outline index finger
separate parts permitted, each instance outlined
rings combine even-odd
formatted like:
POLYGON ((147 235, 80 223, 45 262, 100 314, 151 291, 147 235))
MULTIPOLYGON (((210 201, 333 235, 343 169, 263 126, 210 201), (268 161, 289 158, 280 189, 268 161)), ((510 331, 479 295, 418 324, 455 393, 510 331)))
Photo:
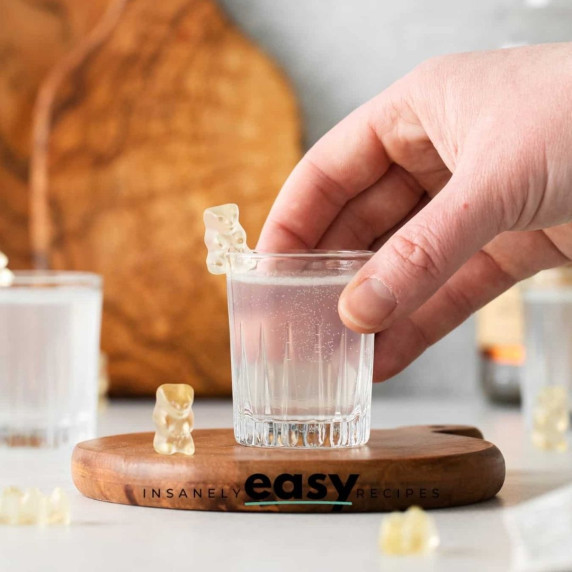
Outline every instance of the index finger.
POLYGON ((289 176, 275 201, 262 230, 257 249, 271 251, 314 248, 328 228, 349 200, 376 182, 389 168, 391 161, 378 133, 391 130, 395 120, 395 113, 390 113, 390 108, 381 104, 379 96, 355 110, 325 135, 308 151, 289 176))

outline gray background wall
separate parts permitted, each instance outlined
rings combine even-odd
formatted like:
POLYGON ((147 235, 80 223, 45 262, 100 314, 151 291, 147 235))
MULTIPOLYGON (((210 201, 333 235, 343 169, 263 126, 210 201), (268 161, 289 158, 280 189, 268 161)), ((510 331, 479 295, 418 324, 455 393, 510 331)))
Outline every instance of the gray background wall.
MULTIPOLYGON (((338 121, 356 107, 382 90, 417 64, 431 56, 453 52, 495 48, 515 40, 515 27, 520 19, 517 0, 219 0, 237 24, 283 67, 296 89, 305 123, 305 145, 309 146, 338 121)), ((478 393, 477 362, 473 320, 469 320, 419 359, 403 373, 386 383, 377 385, 374 391, 383 394, 412 393, 435 396, 458 395, 470 397, 478 393)), ((529 10, 528 14, 534 26, 540 14, 529 10)), ((564 20, 557 13, 552 19, 560 23, 564 20)), ((567 23, 566 30, 572 29, 572 23, 567 23)))

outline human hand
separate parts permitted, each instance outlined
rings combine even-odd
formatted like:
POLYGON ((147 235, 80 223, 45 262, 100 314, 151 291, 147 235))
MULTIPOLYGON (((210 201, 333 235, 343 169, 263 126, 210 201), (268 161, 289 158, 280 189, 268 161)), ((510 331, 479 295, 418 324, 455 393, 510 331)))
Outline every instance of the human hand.
POLYGON ((344 119, 310 149, 285 182, 265 223, 257 249, 271 251, 305 248, 378 250, 374 257, 362 268, 340 296, 339 314, 346 325, 359 332, 377 332, 374 379, 380 381, 395 375, 431 345, 467 318, 470 314, 519 281, 543 269, 571 262, 572 258, 572 43, 445 56, 429 60, 344 119))

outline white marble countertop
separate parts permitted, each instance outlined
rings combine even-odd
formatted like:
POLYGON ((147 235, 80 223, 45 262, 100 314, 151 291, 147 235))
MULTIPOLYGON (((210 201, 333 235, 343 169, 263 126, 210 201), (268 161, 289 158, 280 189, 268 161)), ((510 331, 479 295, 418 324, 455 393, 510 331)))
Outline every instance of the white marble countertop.
MULTIPOLYGON (((378 428, 417 424, 467 424, 479 426, 486 438, 501 448, 507 463, 507 481, 497 498, 481 504, 433 512, 441 537, 441 546, 432 557, 383 557, 378 553, 377 538, 382 514, 286 514, 218 513, 168 510, 108 504, 84 498, 74 489, 70 475, 69 451, 49 452, 0 450, 0 486, 37 486, 46 492, 56 486, 63 486, 72 498, 72 524, 68 527, 0 527, 0 572, 13 572, 55 570, 59 572, 187 570, 230 571, 371 571, 387 570, 484 571, 509 570, 512 565, 512 544, 502 516, 510 507, 572 482, 572 453, 539 453, 525 444, 519 410, 494 407, 483 403, 436 400, 374 398, 372 426, 378 428)), ((153 405, 150 401, 113 403, 101 414, 99 435, 152 430, 151 415, 153 405)), ((196 427, 230 427, 232 414, 230 401, 202 401, 195 404, 196 427)))

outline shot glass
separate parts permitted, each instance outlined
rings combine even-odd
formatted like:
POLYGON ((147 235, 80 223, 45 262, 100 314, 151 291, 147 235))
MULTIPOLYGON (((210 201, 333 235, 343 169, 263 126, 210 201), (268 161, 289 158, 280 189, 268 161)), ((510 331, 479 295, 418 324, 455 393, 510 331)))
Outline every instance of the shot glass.
POLYGON ((95 437, 98 391, 98 370, 100 329, 102 298, 100 276, 88 273, 48 271, 16 272, 12 285, 0 287, 0 447, 22 446, 56 448, 95 437))
POLYGON ((234 431, 237 442, 248 446, 302 448, 306 447, 335 448, 359 446, 367 442, 370 431, 374 334, 359 334, 345 327, 338 314, 338 302, 341 292, 355 274, 374 253, 367 251, 328 251, 310 250, 280 253, 249 252, 228 254, 227 284, 231 341, 234 431))

